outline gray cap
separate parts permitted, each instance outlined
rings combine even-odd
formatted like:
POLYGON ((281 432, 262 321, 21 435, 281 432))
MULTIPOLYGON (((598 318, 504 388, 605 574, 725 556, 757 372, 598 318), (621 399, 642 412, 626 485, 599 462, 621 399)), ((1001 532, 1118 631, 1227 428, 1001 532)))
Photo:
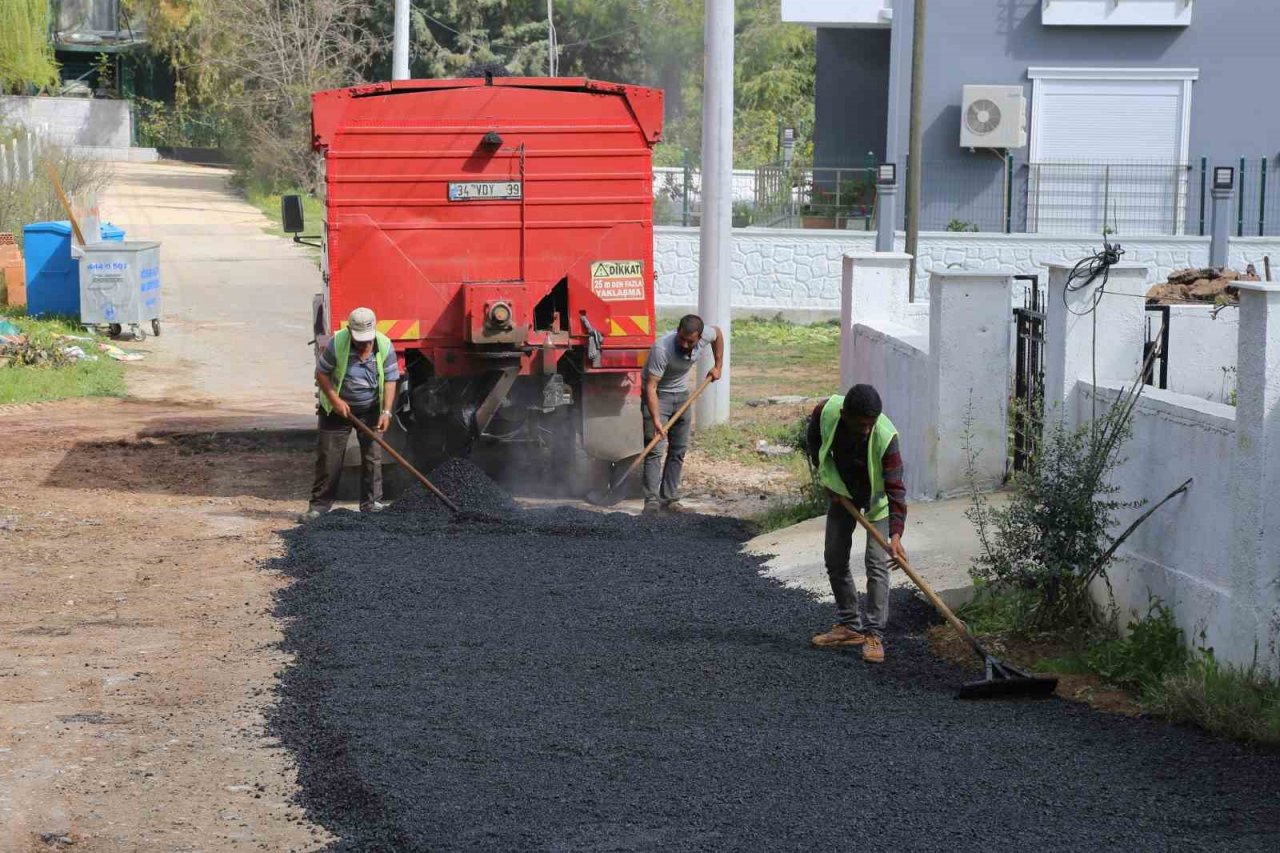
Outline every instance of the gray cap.
POLYGON ((351 312, 348 319, 347 326, 353 340, 359 342, 365 342, 373 340, 376 334, 376 316, 372 310, 364 307, 358 307, 351 312))

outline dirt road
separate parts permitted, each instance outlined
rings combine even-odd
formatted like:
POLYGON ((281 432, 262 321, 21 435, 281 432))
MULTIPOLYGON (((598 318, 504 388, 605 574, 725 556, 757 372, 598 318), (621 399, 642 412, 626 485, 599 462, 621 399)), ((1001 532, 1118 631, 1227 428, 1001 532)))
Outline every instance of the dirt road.
POLYGON ((91 851, 313 850, 326 838, 289 806, 296 779, 284 752, 266 739, 262 723, 277 673, 286 661, 270 611, 281 579, 260 567, 278 548, 277 530, 292 526, 309 478, 311 436, 295 431, 312 426, 308 309, 321 280, 306 252, 261 230, 265 218, 228 191, 226 171, 163 164, 118 164, 114 185, 102 198, 103 213, 135 239, 160 239, 165 307, 162 336, 141 343, 149 359, 129 368, 130 401, 89 401, 0 409, 0 852, 73 848, 91 851))

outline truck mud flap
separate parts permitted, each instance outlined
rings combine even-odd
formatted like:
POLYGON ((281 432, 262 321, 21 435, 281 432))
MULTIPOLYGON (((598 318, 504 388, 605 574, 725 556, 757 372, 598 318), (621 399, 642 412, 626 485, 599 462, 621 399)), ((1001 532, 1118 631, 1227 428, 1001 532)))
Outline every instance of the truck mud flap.
POLYGON ((641 405, 640 373, 589 374, 582 382, 582 439, 584 451, 594 458, 610 462, 617 462, 634 456, 642 451, 644 446, 641 405))

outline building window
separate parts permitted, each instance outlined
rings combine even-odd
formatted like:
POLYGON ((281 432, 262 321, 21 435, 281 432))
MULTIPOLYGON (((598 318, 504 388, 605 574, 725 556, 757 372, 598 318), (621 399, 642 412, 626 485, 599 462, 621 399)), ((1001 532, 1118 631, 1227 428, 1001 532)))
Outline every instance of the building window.
POLYGON ((1087 233, 1114 232, 1124 235, 1184 232, 1189 170, 1189 127, 1192 82, 1198 78, 1198 69, 1104 68, 1032 68, 1027 73, 1032 82, 1028 230, 1046 233, 1087 233))

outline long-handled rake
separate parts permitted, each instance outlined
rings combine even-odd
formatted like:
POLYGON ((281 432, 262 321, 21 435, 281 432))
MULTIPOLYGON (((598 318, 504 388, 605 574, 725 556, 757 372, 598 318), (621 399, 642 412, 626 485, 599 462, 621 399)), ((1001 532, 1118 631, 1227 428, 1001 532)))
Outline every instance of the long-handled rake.
MULTIPOLYGON (((893 558, 895 564, 900 567, 943 617, 959 632, 963 635, 977 656, 982 659, 985 667, 985 678, 962 685, 958 695, 963 699, 1014 697, 1043 698, 1052 695, 1059 681, 1056 677, 1035 675, 1024 671, 992 655, 969 631, 966 626, 941 599, 927 582, 903 559, 893 558)), ((880 547, 893 557, 890 545, 859 509, 847 497, 837 495, 839 501, 880 547)))

